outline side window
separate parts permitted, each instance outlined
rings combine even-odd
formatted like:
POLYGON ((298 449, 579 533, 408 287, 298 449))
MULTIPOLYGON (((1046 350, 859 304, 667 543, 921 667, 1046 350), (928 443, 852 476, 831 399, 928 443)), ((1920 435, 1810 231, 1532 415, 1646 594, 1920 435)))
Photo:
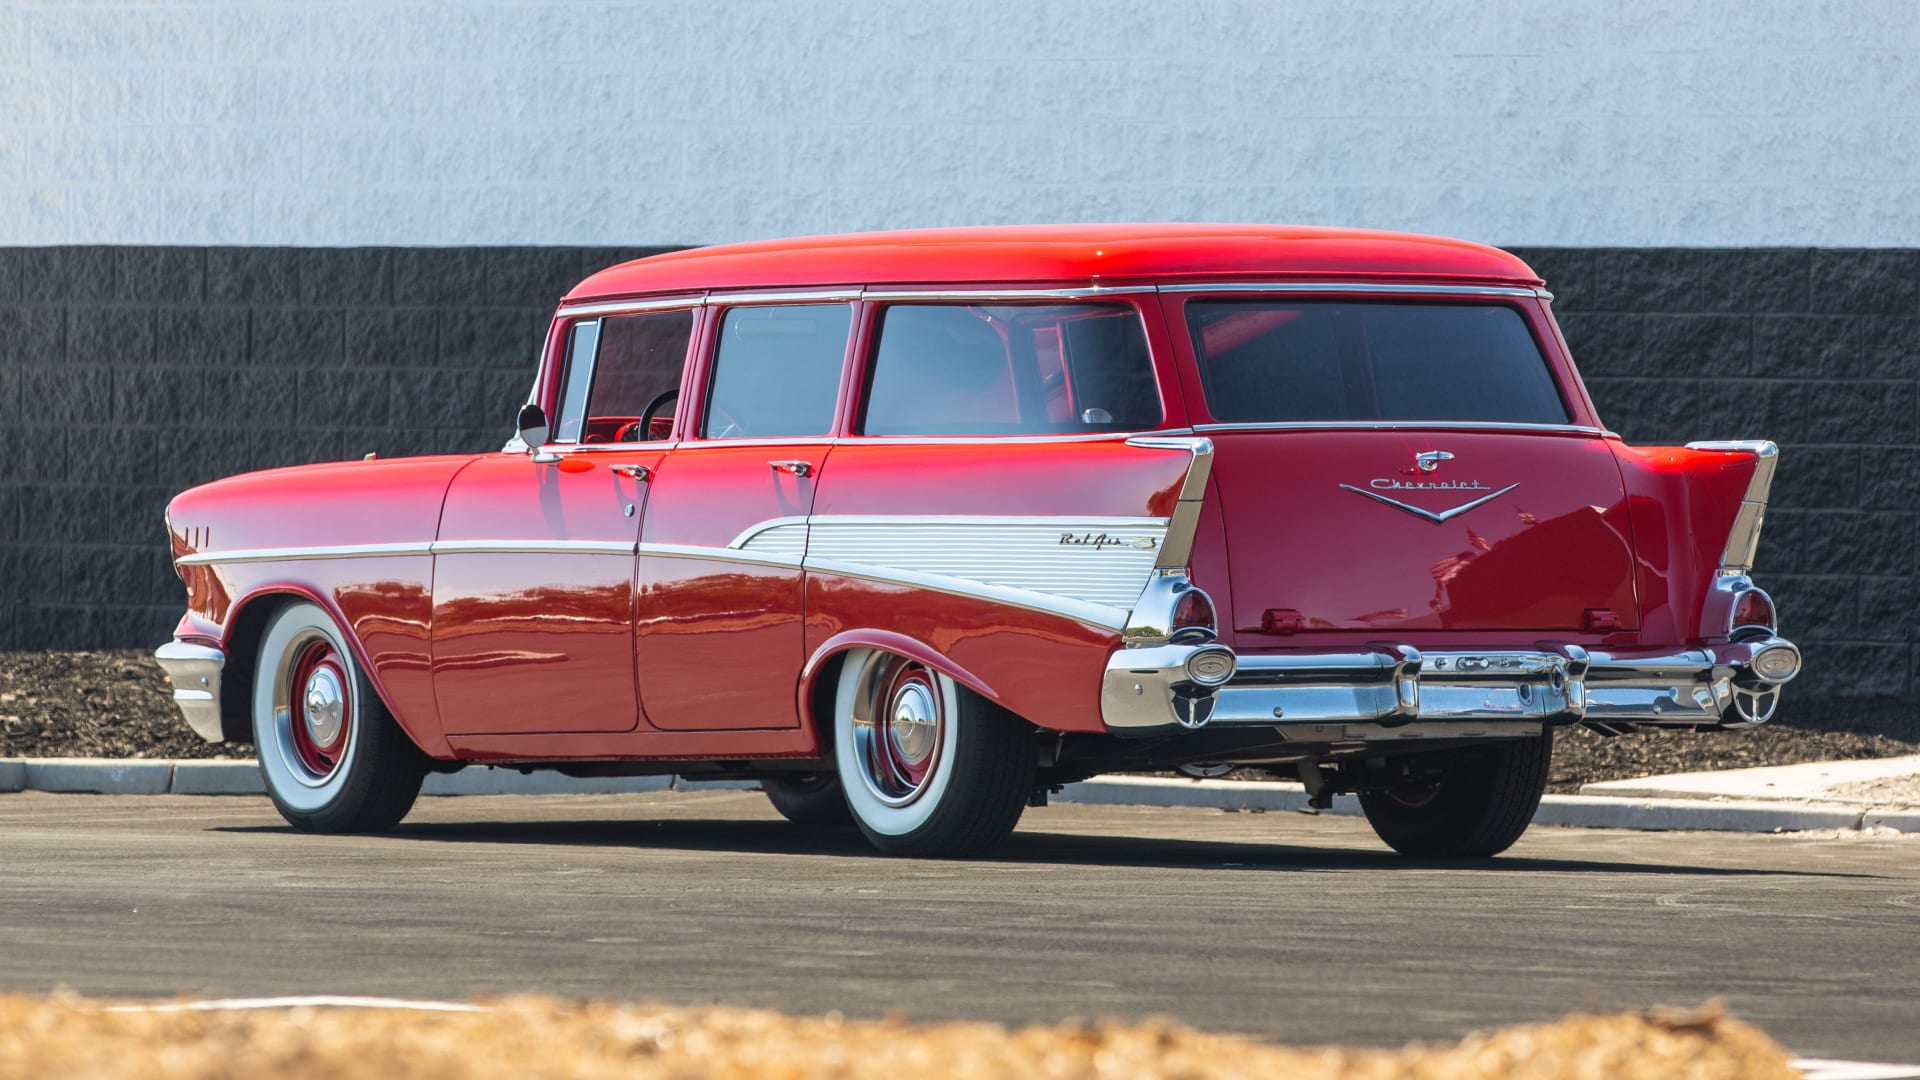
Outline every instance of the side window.
POLYGON ((690 309, 586 320, 571 327, 567 362, 556 442, 589 444, 642 441, 667 437, 671 432, 678 390, 694 325, 694 314, 690 309))
POLYGON ((851 305, 838 303, 729 308, 723 314, 701 435, 712 439, 814 436, 830 434, 851 322, 851 305))
POLYGON ((1130 306, 1115 304, 952 305, 897 304, 883 311, 873 356, 861 432, 870 435, 1074 434, 1152 429, 1163 419, 1152 361, 1138 313, 1130 306))

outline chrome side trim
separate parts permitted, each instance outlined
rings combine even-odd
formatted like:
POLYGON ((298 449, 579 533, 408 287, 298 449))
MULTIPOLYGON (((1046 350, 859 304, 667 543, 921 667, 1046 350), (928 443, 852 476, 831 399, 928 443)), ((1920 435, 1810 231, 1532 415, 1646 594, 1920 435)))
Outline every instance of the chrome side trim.
POLYGON ((591 300, 575 302, 561 301, 557 314, 563 317, 577 317, 630 314, 702 307, 706 303, 707 293, 696 295, 686 295, 669 298, 614 300, 591 300))
POLYGON ((771 530, 797 526, 805 526, 808 521, 807 516, 799 515, 768 519, 749 526, 736 536, 727 546, 736 549, 745 547, 753 538, 771 530))
POLYGON ((1551 432, 1617 438, 1617 434, 1607 429, 1582 425, 1484 421, 1282 421, 1270 422, 1204 423, 1194 425, 1195 432, 1226 431, 1306 430, 1415 430, 1551 432))
POLYGON ((1184 294, 1219 292, 1288 293, 1344 293, 1398 295, 1453 295, 1534 298, 1546 295, 1544 289, 1528 286, 1451 285, 1435 283, 1380 283, 1325 281, 1277 281, 1171 285, 1158 285, 1158 292, 1184 294))
POLYGON ((542 554, 586 554, 633 555, 636 546, 633 542, 581 540, 456 540, 434 542, 429 548, 434 555, 463 554, 515 554, 519 553, 542 554))
POLYGON ((207 742, 216 743, 224 741, 220 707, 221 674, 224 664, 224 654, 221 650, 207 646, 174 640, 162 645, 155 653, 155 658, 174 687, 173 699, 190 727, 207 742))
POLYGON ((640 543, 637 553, 642 556, 707 560, 734 563, 798 569, 803 565, 799 554, 789 554, 782 551, 752 552, 720 547, 656 543, 640 543))
POLYGON ((885 566, 810 557, 804 561, 808 571, 917 588, 985 601, 1071 619, 1117 632, 1126 624, 1127 612, 1121 608, 989 583, 885 566))
POLYGON ((427 555, 431 553, 431 543, 397 543, 243 549, 215 552, 198 552, 178 558, 175 563, 182 566, 293 560, 354 558, 427 555))
POLYGON ((1693 441, 1685 445, 1687 449, 1714 452, 1749 453, 1756 457, 1755 468, 1723 550, 1719 573, 1723 575, 1743 575, 1751 569, 1762 529, 1772 481, 1777 465, 1779 449, 1775 443, 1766 440, 1693 441))
POLYGON ((1137 436, 1127 440, 1127 445, 1143 448, 1185 450, 1193 456, 1183 483, 1155 567, 1158 572, 1184 572, 1189 562, 1214 458, 1214 445, 1210 439, 1198 436, 1178 437, 1137 436))

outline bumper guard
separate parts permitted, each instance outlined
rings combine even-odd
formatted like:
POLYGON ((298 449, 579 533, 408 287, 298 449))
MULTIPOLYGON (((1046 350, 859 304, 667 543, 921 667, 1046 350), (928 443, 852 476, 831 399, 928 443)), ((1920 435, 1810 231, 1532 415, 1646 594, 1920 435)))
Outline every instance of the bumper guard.
POLYGON ((160 647, 154 656, 172 683, 175 703, 192 729, 210 744, 224 741, 220 699, 220 681, 224 660, 223 651, 212 647, 175 640, 160 647))

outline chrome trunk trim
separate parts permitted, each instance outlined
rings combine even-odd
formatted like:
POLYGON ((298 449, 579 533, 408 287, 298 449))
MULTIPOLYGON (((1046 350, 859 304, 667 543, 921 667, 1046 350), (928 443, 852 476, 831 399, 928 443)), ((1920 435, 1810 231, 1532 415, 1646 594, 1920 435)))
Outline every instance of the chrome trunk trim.
POLYGON ((218 648, 175 640, 156 649, 155 658, 173 685, 173 700, 192 730, 210 744, 224 741, 220 702, 221 676, 224 664, 224 653, 218 648))

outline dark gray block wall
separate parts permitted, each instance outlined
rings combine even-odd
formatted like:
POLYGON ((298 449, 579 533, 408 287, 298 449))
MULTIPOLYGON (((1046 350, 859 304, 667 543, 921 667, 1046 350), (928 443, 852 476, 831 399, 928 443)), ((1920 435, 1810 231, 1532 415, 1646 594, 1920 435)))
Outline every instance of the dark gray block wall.
MULTIPOLYGON (((72 247, 0 249, 0 430, 9 464, 0 474, 0 649, 40 649, 151 645, 166 639, 184 595, 168 565, 160 513, 172 492, 232 472, 320 460, 496 448, 505 438, 556 297, 592 270, 659 249, 547 248, 340 249, 72 247)), ((1522 249, 1557 294, 1556 311, 1606 421, 1633 443, 1768 436, 1784 449, 1756 574, 1779 600, 1789 633, 1808 647, 1806 692, 1833 695, 1904 694, 1920 687, 1920 251, 1792 249, 1522 249)))

